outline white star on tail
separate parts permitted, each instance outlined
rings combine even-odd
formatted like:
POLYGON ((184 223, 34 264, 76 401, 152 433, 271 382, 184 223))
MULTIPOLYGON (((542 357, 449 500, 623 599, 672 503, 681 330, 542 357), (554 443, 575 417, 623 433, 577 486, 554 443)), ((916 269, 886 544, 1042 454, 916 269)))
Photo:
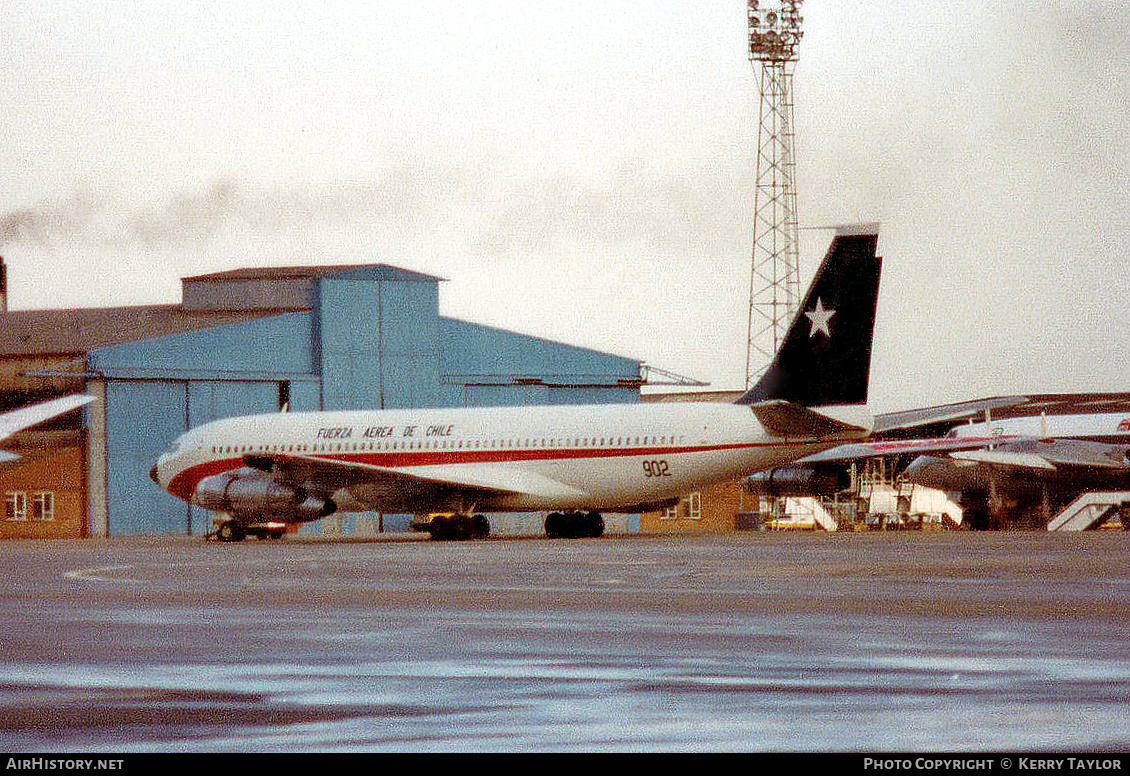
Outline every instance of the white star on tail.
POLYGON ((830 319, 835 314, 835 310, 826 310, 823 306, 822 299, 818 298, 816 306, 814 310, 804 314, 810 318, 811 324, 810 337, 814 336, 819 332, 824 334, 825 336, 830 337, 830 319))

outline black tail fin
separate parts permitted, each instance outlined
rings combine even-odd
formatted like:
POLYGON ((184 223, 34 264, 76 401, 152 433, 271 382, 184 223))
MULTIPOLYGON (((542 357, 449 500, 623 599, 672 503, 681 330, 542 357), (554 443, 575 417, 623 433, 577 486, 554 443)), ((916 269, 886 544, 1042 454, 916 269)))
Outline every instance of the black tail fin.
POLYGON ((865 404, 867 400, 873 332, 882 259, 876 256, 877 234, 839 233, 835 237, 771 366, 758 383, 737 400, 740 405, 769 400, 783 400, 806 406, 865 404))

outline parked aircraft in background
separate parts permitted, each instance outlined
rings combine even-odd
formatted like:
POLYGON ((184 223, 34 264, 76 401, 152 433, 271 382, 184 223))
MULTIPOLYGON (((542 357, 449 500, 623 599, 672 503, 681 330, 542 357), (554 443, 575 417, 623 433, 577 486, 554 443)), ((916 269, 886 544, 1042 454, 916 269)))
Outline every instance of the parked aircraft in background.
POLYGON ((419 526, 436 538, 484 536, 490 527, 481 512, 550 511, 545 524, 547 536, 597 536, 603 533, 602 511, 629 512, 675 502, 682 494, 784 463, 870 434, 872 422, 865 409, 881 260, 875 255, 877 234, 837 234, 774 361, 762 380, 732 405, 683 403, 282 413, 222 419, 184 433, 152 468, 152 479, 176 497, 218 513, 217 536, 236 541, 248 534, 274 535, 283 524, 319 519, 340 510, 430 514, 419 526))
MULTIPOLYGON (((1029 438, 983 448, 954 452, 945 457, 930 455, 918 456, 906 470, 907 481, 936 489, 960 493, 959 503, 963 508, 965 522, 973 527, 998 527, 1005 523, 1035 528, 1044 528, 1054 515, 1084 493, 1130 490, 1130 439, 1121 445, 1075 439, 1029 438)), ((1130 527, 1130 508, 1121 510, 1123 525, 1130 527)))
POLYGON ((1130 442, 1130 417, 1125 413, 1074 413, 1050 415, 1043 414, 975 422, 953 427, 947 436, 957 438, 995 435, 1000 436, 1019 436, 1043 439, 1071 439, 1113 443, 1130 442))
MULTIPOLYGON (((895 439, 851 443, 810 456, 785 467, 753 475, 745 480, 746 490, 768 496, 828 496, 849 486, 847 465, 872 457, 914 456, 901 475, 910 483, 949 492, 964 511, 963 523, 972 528, 992 528, 1009 525, 1043 529, 1053 516, 1084 493, 1130 490, 1130 423, 1122 413, 1084 414, 1028 416, 968 423, 952 427, 944 437, 924 439, 895 439)), ((1027 401, 1024 396, 990 400, 993 408, 1014 407, 1027 401)), ((961 404, 962 411, 950 413, 951 419, 986 406, 984 401, 961 404)), ((1122 512, 1124 525, 1130 522, 1130 503, 1122 512)), ((892 426, 888 419, 877 419, 876 425, 892 426)), ((925 418, 931 410, 920 410, 925 418)))
MULTIPOLYGON (((75 394, 23 407, 0 414, 0 442, 22 431, 86 405, 93 401, 95 397, 81 394, 75 394)), ((0 464, 18 460, 21 456, 8 451, 0 451, 0 464)))

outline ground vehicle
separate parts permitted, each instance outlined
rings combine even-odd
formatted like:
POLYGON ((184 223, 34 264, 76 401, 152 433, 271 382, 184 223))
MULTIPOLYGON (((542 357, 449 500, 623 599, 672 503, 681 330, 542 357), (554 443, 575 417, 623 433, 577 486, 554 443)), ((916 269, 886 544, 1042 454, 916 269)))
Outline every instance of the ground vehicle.
POLYGON ((275 539, 281 539, 286 534, 286 524, 281 522, 265 522, 246 524, 241 524, 224 516, 214 519, 214 532, 207 536, 225 542, 234 542, 241 541, 248 536, 255 536, 258 540, 275 539))
POLYGON ((433 540, 470 539, 479 539, 488 538, 490 531, 489 521, 483 514, 475 514, 470 522, 464 519, 462 515, 454 512, 435 512, 414 516, 410 527, 415 531, 428 532, 433 540))

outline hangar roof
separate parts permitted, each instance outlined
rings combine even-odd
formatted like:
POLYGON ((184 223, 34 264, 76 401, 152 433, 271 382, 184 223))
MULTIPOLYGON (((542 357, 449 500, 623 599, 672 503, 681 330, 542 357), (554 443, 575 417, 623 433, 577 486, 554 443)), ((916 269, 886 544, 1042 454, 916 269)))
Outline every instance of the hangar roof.
POLYGON ((383 280, 406 282, 440 282, 442 278, 412 271, 386 264, 364 264, 360 265, 305 265, 238 269, 183 278, 182 281, 231 280, 267 280, 305 278, 336 277, 348 279, 383 280))
POLYGON ((79 354, 93 349, 151 337, 163 336, 256 319, 276 314, 283 311, 262 309, 250 311, 213 311, 205 312, 186 310, 180 305, 155 305, 107 308, 13 311, 0 314, 0 355, 79 354))
POLYGON ((310 309, 316 306, 318 295, 318 280, 349 281, 355 280, 437 284, 443 279, 384 264, 361 265, 320 265, 255 268, 245 268, 182 279, 182 305, 185 309, 199 311, 224 311, 270 309, 286 309, 295 310, 310 309))
POLYGON ((182 278, 182 304, 0 312, 0 355, 80 354, 96 348, 247 321, 297 310, 310 309, 314 303, 310 283, 321 278, 438 283, 440 278, 384 264, 324 265, 248 268, 182 278))

